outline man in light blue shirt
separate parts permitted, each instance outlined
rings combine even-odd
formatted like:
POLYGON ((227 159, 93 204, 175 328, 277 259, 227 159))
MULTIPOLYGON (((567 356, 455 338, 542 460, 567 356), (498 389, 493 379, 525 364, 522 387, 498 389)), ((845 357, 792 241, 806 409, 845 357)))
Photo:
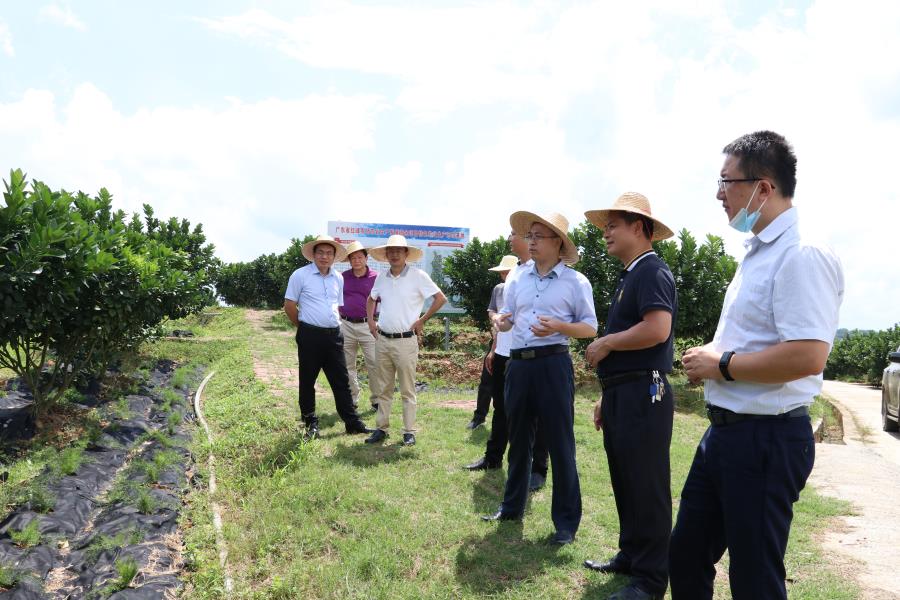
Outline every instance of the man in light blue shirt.
POLYGON ((294 271, 288 281, 283 310, 297 329, 296 337, 299 365, 299 401, 302 418, 306 426, 305 439, 315 439, 319 432, 315 403, 315 383, 320 371, 324 371, 333 392, 338 413, 344 422, 347 434, 371 433, 361 420, 353 405, 345 356, 343 349, 344 344, 338 307, 343 305, 343 277, 332 268, 334 261, 346 258, 345 248, 328 236, 320 236, 302 247, 302 254, 312 263, 294 271))
POLYGON ((720 175, 717 199, 721 201, 733 229, 754 234, 747 242, 748 251, 728 289, 713 342, 687 351, 682 359, 688 378, 695 383, 704 382, 708 414, 711 424, 701 440, 685 485, 669 549, 672 600, 712 599, 716 564, 727 547, 730 558, 729 580, 733 599, 786 599, 784 557, 793 514, 792 509, 812 469, 816 451, 807 408, 821 388, 822 374, 834 339, 844 287, 841 263, 829 247, 810 242, 798 229, 798 214, 792 203, 796 182, 796 156, 785 138, 768 130, 742 136, 724 148, 725 160, 720 175))
POLYGON ((508 282, 504 291, 504 307, 492 319, 499 332, 511 331, 511 347, 505 382, 505 401, 509 431, 508 476, 502 504, 495 514, 482 517, 489 521, 522 519, 527 501, 536 419, 540 421, 546 440, 553 470, 552 517, 556 531, 553 542, 562 545, 571 543, 579 526, 582 512, 580 488, 575 458, 574 419, 574 372, 568 346, 569 338, 588 338, 596 336, 597 326, 591 284, 582 274, 568 267, 578 261, 577 248, 567 235, 568 222, 562 215, 554 214, 542 217, 530 212, 521 211, 511 215, 510 222, 515 232, 529 240, 529 251, 534 261, 531 269, 524 269, 508 282))

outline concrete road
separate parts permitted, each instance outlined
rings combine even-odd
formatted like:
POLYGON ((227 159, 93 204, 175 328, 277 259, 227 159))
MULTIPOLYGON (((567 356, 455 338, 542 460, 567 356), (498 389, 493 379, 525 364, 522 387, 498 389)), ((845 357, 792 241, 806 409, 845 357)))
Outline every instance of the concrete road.
POLYGON ((852 502, 854 515, 841 518, 837 526, 822 537, 823 547, 831 557, 834 568, 842 575, 855 579, 862 591, 862 598, 868 600, 900 599, 900 580, 896 573, 900 563, 900 435, 882 432, 880 411, 881 391, 867 386, 826 381, 822 391, 843 416, 845 444, 817 444, 816 463, 809 482, 819 493, 852 502))

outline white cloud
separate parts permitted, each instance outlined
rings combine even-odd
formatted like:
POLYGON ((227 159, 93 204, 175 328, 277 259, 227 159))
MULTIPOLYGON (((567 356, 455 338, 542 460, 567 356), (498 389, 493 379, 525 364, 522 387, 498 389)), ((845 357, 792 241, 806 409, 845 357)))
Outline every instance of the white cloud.
POLYGON ((12 35, 8 26, 1 18, 0 20, 0 47, 7 56, 12 57, 16 54, 15 53, 12 41, 12 35))
POLYGON ((40 16, 65 27, 75 29, 79 31, 85 31, 87 28, 86 24, 72 11, 71 7, 67 4, 62 5, 54 3, 42 7, 40 11, 40 16))
MULTIPOLYGON (((202 224, 224 260, 250 259, 263 252, 283 251, 289 237, 323 229, 335 206, 336 198, 343 196, 359 169, 355 153, 373 147, 372 132, 381 101, 375 96, 314 95, 296 101, 266 100, 251 104, 236 102, 222 110, 166 107, 143 109, 128 115, 118 112, 106 94, 91 84, 81 84, 62 107, 51 92, 30 89, 18 102, 0 105, 0 135, 6 141, 0 149, 0 165, 19 167, 52 186, 94 193, 103 185, 113 193, 118 207, 139 212, 142 202, 150 203, 161 216, 179 216, 202 224)), ((385 186, 396 186, 398 177, 387 176, 385 186)))

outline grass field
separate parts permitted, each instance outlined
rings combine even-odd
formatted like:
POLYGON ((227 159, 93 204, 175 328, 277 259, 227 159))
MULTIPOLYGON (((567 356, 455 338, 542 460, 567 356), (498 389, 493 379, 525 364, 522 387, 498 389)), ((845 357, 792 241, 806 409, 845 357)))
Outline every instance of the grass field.
MULTIPOLYGON (((194 330, 204 341, 162 341, 149 348, 149 353, 208 366, 216 371, 205 392, 205 413, 215 435, 211 447, 199 435, 193 451, 202 466, 211 450, 217 458, 218 501, 223 507, 229 573, 235 582, 235 596, 250 598, 604 598, 626 582, 623 578, 596 574, 582 568, 583 559, 608 557, 616 550, 617 520, 600 432, 594 431, 589 415, 597 392, 580 392, 576 401, 576 440, 585 514, 575 543, 560 549, 551 545, 550 484, 531 498, 524 523, 485 524, 477 517, 498 507, 504 481, 503 470, 471 474, 460 467, 481 455, 488 432, 483 427, 470 434, 464 427, 470 411, 441 406, 446 401, 472 398, 471 394, 423 392, 419 397, 418 444, 410 449, 398 445, 399 406, 394 410, 392 435, 384 446, 369 447, 360 436, 345 436, 329 394, 319 399, 323 439, 303 444, 293 389, 282 394, 254 378, 253 359, 295 361, 293 339, 274 325, 261 331, 250 327, 240 310, 226 309, 214 318, 192 319, 176 325, 194 330)), ((855 585, 832 575, 814 541, 816 532, 828 527, 831 516, 847 513, 849 507, 806 490, 799 501, 786 563, 791 599, 857 598, 855 585)), ((224 574, 219 565, 206 491, 196 489, 190 494, 184 524, 191 569, 187 596, 198 598, 223 597, 224 574)), ((697 442, 705 428, 701 392, 676 381, 678 403, 671 451, 675 505, 697 442)), ((721 575, 716 598, 729 598, 726 575, 721 575)), ((372 413, 363 414, 371 425, 372 413)))

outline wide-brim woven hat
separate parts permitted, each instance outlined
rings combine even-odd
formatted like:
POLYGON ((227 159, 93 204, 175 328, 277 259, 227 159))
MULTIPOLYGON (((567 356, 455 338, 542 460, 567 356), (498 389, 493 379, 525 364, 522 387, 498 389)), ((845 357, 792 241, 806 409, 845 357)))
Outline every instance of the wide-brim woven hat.
POLYGON ((504 255, 497 266, 490 268, 487 270, 497 272, 510 271, 515 268, 518 264, 518 257, 511 255, 504 255))
POLYGON ((567 234, 569 223, 565 217, 558 213, 550 213, 546 217, 527 211, 517 211, 510 216, 510 224, 513 230, 517 235, 524 236, 529 230, 532 224, 536 222, 544 225, 549 228, 564 241, 560 249, 560 257, 564 264, 572 265, 578 262, 579 256, 577 247, 567 234))
POLYGON ((344 247, 330 236, 324 235, 320 235, 315 239, 303 245, 302 250, 303 256, 309 261, 314 262, 314 248, 320 244, 327 244, 332 246, 335 251, 335 262, 341 262, 345 260, 347 255, 344 247))
POLYGON ((403 235, 395 234, 390 237, 386 244, 369 249, 369 254, 376 260, 380 262, 388 262, 386 254, 387 248, 393 247, 408 248, 408 253, 407 260, 413 262, 421 260, 425 254, 422 249, 409 245, 406 239, 403 235))
POLYGON ((661 221, 652 215, 649 201, 644 195, 634 192, 626 192, 618 197, 612 207, 608 209, 586 211, 584 216, 593 224, 601 229, 605 228, 613 211, 622 211, 641 215, 651 219, 654 223, 652 241, 663 240, 674 236, 673 231, 661 221))
POLYGON ((359 251, 363 251, 368 252, 368 251, 363 245, 363 244, 358 241, 354 241, 345 247, 346 255, 347 259, 349 259, 350 255, 354 253, 359 251))

